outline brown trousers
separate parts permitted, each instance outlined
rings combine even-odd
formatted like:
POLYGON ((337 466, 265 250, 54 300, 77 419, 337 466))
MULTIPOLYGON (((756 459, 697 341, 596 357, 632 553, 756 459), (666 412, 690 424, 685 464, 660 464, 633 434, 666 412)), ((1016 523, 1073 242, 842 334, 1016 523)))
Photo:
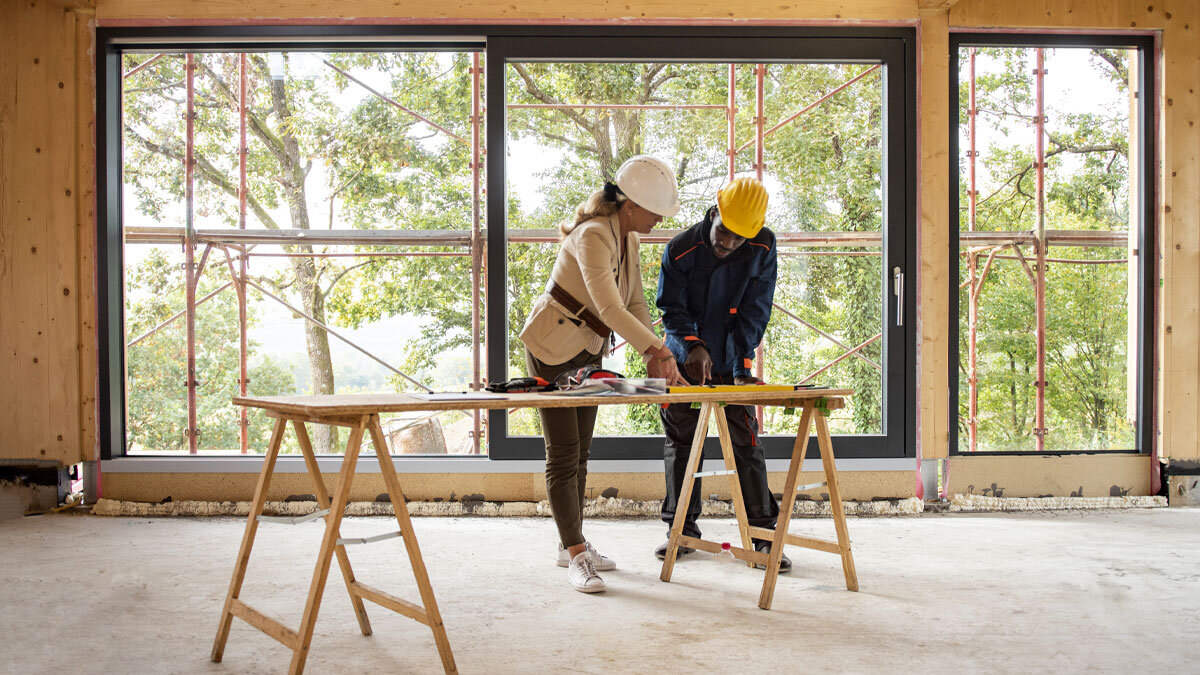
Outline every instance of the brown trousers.
MULTIPOLYGON (((549 500, 562 545, 568 547, 584 543, 585 539, 582 532, 582 520, 589 453, 597 412, 597 406, 565 408, 538 408, 546 448, 546 485, 549 500)), ((550 365, 541 362, 526 349, 525 354, 528 374, 553 382, 561 373, 590 365, 601 366, 601 354, 592 354, 584 350, 565 363, 550 365)))

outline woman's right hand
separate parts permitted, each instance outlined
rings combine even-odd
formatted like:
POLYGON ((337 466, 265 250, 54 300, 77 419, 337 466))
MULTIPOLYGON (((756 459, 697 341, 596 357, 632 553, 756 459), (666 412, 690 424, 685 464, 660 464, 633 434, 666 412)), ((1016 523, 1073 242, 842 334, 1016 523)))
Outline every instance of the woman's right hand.
POLYGON ((688 383, 679 370, 673 354, 664 344, 647 352, 650 359, 646 366, 649 377, 666 379, 667 386, 686 386, 688 383))

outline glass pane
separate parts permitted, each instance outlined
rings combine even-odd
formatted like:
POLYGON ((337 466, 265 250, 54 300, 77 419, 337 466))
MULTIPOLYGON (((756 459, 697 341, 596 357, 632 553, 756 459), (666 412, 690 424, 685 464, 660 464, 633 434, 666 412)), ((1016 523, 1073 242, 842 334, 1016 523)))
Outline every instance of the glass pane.
MULTIPOLYGON (((464 52, 289 53, 124 54, 123 61, 123 154, 127 340, 167 323, 128 348, 127 413, 131 452, 189 452, 188 406, 197 417, 197 451, 242 453, 241 412, 229 400, 240 393, 242 351, 239 306, 245 306, 247 394, 266 395, 468 389, 473 381, 473 351, 482 339, 472 307, 484 316, 472 231, 479 205, 475 177, 481 169, 472 124, 475 85, 483 86, 472 66, 483 56, 464 52), (204 266, 196 285, 195 327, 196 392, 190 403, 187 388, 185 229, 189 216, 197 233, 193 259, 204 266), (192 63, 194 130, 189 140, 186 126, 188 58, 192 63), (187 201, 185 160, 190 148, 194 158, 193 196, 187 201), (243 111, 246 121, 246 160, 239 151, 243 111), (243 302, 238 291, 244 264, 247 293, 243 302), (244 209, 239 187, 243 168, 247 185, 244 209), (239 91, 244 68, 246 91, 244 111, 239 91)), ((396 454, 476 453, 474 415, 448 412, 430 419, 410 415, 383 419, 396 454)), ((247 452, 264 452, 271 421, 249 413, 247 452)), ((341 453, 346 437, 335 429, 316 428, 312 435, 317 452, 341 453)), ((299 451, 290 433, 283 452, 299 451)))
POLYGON ((965 452, 1129 449, 1135 447, 1137 354, 1136 325, 1137 233, 1129 214, 1136 209, 1135 173, 1136 103, 1129 87, 1137 56, 1136 50, 1072 48, 963 48, 959 52, 960 195, 959 334, 959 450, 965 452), (1040 134, 1044 146, 1043 207, 1039 208, 1039 171, 1036 146, 1040 134), (1039 314, 1045 318, 1044 348, 1038 347, 1039 314), (1039 303, 1037 285, 1044 284, 1044 301, 1039 303), (1039 364, 1045 374, 1043 387, 1038 387, 1039 364), (1039 50, 1045 66, 1038 72, 1039 50))
MULTIPOLYGON (((778 236, 780 257, 775 306, 763 344, 762 377, 769 382, 805 382, 856 389, 850 408, 835 413, 831 427, 840 434, 883 433, 882 384, 882 66, 871 64, 788 64, 767 64, 761 80, 765 117, 762 178, 771 195, 767 224, 778 236)), ((683 204, 678 216, 663 223, 641 246, 643 281, 653 320, 660 316, 654 303, 662 247, 669 237, 701 220, 729 176, 731 64, 725 63, 535 63, 507 63, 509 244, 509 373, 525 374, 524 353, 519 334, 531 306, 544 287, 557 252, 556 227, 629 156, 641 153, 657 155, 676 169, 683 204)), ((756 176, 758 77, 753 63, 732 66, 734 171, 740 176, 756 176)), ((596 432, 606 435, 661 435, 657 410, 615 406, 601 408, 596 432)), ((639 358, 624 347, 604 363, 630 377, 645 374, 639 358)), ((540 435, 535 414, 518 410, 510 415, 510 435, 540 435)), ((768 410, 764 429, 769 433, 794 433, 795 420, 768 410)))

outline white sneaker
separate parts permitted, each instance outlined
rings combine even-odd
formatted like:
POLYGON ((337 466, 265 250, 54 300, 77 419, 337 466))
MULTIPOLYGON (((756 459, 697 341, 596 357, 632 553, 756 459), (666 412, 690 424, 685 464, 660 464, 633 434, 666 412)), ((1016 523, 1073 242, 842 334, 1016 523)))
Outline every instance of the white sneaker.
POLYGON ((577 591, 588 593, 604 592, 605 588, 604 581, 599 577, 586 549, 570 560, 567 572, 568 580, 577 591))
MULTIPOLYGON (((589 543, 585 543, 585 553, 587 553, 597 571, 610 571, 616 569, 615 561, 601 554, 589 543)), ((560 567, 569 567, 570 559, 569 551, 559 542, 557 556, 557 565, 560 567)))

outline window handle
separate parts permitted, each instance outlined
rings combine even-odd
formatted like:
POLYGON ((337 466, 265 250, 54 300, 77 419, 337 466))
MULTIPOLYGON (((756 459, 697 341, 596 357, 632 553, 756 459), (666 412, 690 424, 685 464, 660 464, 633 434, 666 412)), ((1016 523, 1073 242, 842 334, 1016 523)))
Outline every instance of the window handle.
POLYGON ((893 267, 893 289, 896 299, 896 326, 903 326, 904 308, 903 298, 904 288, 904 275, 900 267, 893 267))

